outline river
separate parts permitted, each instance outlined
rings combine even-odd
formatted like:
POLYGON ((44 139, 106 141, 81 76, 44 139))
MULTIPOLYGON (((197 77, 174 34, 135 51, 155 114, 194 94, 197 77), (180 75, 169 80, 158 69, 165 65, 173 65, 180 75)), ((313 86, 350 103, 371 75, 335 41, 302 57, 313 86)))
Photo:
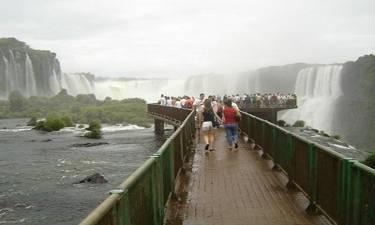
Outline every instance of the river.
POLYGON ((0 121, 0 224, 55 225, 66 225, 77 224, 107 196, 109 190, 113 189, 138 167, 154 152, 160 147, 165 139, 155 136, 152 128, 147 129, 134 126, 103 126, 104 134, 102 140, 92 140, 80 137, 84 130, 76 128, 68 128, 57 132, 43 133, 24 126, 28 119, 8 119, 0 121), (72 184, 83 178, 96 172, 101 173, 109 182, 101 184, 72 184), (73 147, 73 143, 105 142, 109 144, 91 147, 73 147))

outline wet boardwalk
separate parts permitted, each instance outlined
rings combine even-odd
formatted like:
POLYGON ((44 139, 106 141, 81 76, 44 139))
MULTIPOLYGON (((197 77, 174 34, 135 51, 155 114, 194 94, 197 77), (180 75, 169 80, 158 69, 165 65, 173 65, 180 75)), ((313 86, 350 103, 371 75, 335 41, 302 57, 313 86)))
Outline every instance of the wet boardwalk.
POLYGON ((248 225, 252 224, 256 225, 269 224, 275 225, 308 224, 330 224, 328 220, 322 215, 309 215, 303 210, 307 207, 308 202, 301 192, 287 190, 286 186, 287 178, 280 172, 272 170, 272 161, 261 159, 259 151, 249 150, 249 145, 241 141, 238 151, 229 151, 226 147, 225 134, 221 128, 216 135, 215 151, 205 154, 203 140, 198 143, 192 167, 192 171, 186 185, 180 190, 182 194, 186 192, 187 198, 183 201, 172 201, 172 210, 168 212, 167 220, 166 224, 203 225, 248 225))

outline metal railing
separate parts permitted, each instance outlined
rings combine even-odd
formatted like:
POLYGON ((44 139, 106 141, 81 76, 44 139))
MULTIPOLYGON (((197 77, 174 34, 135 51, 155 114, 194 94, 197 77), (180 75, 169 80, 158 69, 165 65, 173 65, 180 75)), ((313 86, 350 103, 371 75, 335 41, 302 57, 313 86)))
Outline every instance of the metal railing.
POLYGON ((148 104, 147 107, 150 114, 156 115, 172 121, 177 121, 181 122, 185 120, 185 119, 191 112, 191 110, 187 109, 178 108, 174 107, 163 106, 159 104, 148 104))
POLYGON ((287 175, 289 179, 289 184, 294 185, 306 195, 310 202, 308 209, 319 210, 329 217, 333 221, 338 224, 357 225, 366 225, 375 224, 375 170, 357 161, 318 144, 311 142, 276 125, 242 111, 242 119, 240 125, 241 130, 254 140, 263 148, 263 152, 274 161, 275 165, 283 170, 287 175))
POLYGON ((156 105, 148 105, 148 109, 150 113, 168 117, 181 121, 181 125, 163 145, 159 150, 148 159, 132 174, 115 190, 110 191, 111 195, 106 199, 79 224, 82 225, 159 225, 163 224, 165 210, 165 206, 170 196, 174 191, 175 180, 187 156, 193 143, 193 138, 195 134, 195 112, 186 110, 169 107, 159 107, 156 105))

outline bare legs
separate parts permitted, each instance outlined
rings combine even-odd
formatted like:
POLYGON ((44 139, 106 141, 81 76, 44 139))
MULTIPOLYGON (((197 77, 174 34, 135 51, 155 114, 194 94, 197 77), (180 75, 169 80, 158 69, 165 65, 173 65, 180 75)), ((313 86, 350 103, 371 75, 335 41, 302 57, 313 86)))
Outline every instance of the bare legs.
POLYGON ((215 139, 215 135, 213 130, 208 130, 210 131, 204 131, 203 133, 203 137, 205 144, 205 150, 212 150, 210 151, 214 150, 213 145, 215 139))

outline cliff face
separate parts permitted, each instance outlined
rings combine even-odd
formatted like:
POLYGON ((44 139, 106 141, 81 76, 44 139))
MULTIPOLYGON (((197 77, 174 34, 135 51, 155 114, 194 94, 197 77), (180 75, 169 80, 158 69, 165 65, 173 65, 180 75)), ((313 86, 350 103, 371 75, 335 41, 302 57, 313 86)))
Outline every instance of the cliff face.
POLYGON ((338 128, 343 131, 344 137, 346 139, 351 143, 361 148, 372 150, 375 148, 375 87, 375 55, 366 55, 353 62, 348 62, 344 64, 342 72, 342 87, 344 95, 341 98, 336 111, 335 124, 338 128))
POLYGON ((11 91, 18 91, 26 97, 35 95, 44 96, 50 96, 57 93, 60 89, 61 71, 59 62, 56 57, 56 54, 49 51, 37 50, 32 49, 24 43, 14 38, 0 38, 0 98, 7 98, 11 91))
POLYGON ((303 63, 297 63, 281 66, 275 66, 258 69, 260 87, 259 88, 261 93, 271 93, 278 92, 287 94, 288 93, 294 93, 295 86, 296 80, 298 74, 302 69, 307 67, 316 66, 316 65, 307 64, 303 63))

